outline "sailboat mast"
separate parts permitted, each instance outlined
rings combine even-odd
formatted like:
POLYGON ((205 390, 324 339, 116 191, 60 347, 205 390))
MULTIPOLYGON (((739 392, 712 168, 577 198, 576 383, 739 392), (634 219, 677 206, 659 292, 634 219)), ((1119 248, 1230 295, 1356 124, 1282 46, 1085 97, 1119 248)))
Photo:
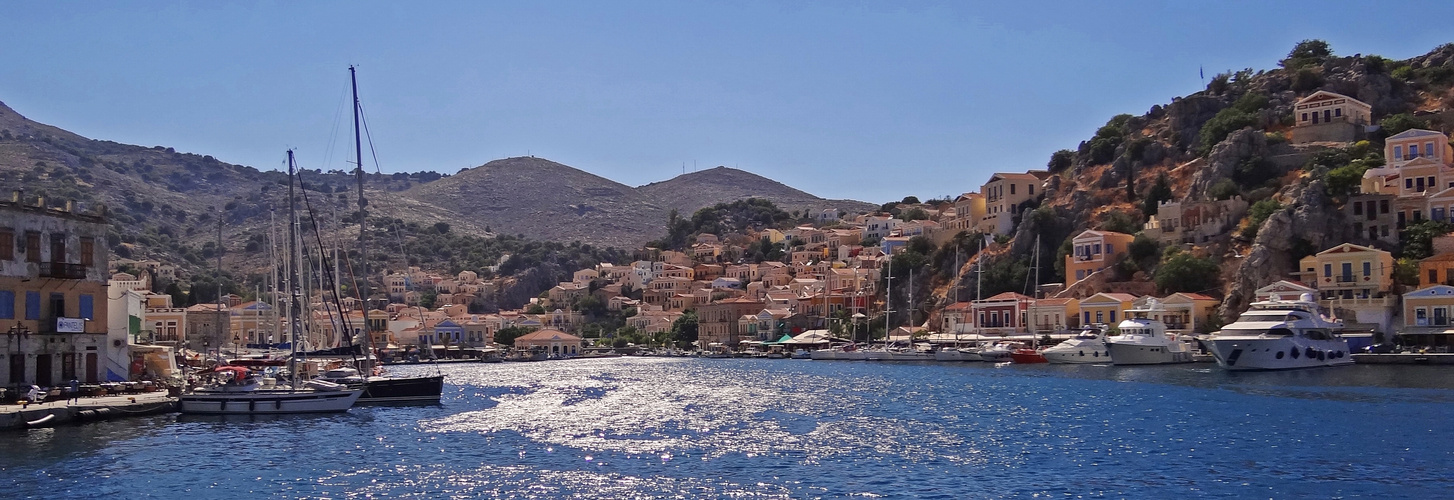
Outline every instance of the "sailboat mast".
MULTIPOLYGON (((356 171, 358 198, 358 219, 360 226, 359 246, 362 278, 359 283, 363 317, 366 326, 369 310, 369 281, 370 277, 366 247, 367 216, 366 209, 366 200, 364 196, 364 172, 362 166, 360 127, 360 106, 357 89, 355 66, 349 67, 353 101, 353 106, 356 171)), ((365 333, 371 340, 371 336, 364 327, 365 333)))
POLYGON ((300 253, 298 249, 297 228, 297 218, 294 195, 295 169, 294 152, 288 149, 287 154, 289 172, 288 205, 290 222, 288 229, 288 238, 290 250, 289 256, 290 262, 289 288, 290 346, 292 354, 289 360, 289 371, 293 379, 293 386, 295 390, 298 378, 297 364, 298 340, 298 333, 300 326, 299 317, 301 313, 297 287, 298 282, 294 274, 301 271, 300 253))

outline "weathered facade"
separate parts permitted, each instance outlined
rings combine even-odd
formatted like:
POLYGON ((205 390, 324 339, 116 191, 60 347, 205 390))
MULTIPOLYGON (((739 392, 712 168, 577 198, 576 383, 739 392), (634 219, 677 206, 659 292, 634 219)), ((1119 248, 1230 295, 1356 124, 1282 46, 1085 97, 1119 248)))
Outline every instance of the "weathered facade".
POLYGON ((105 359, 112 346, 108 340, 106 223, 101 216, 76 213, 70 204, 64 209, 49 208, 42 203, 23 204, 18 193, 8 202, 0 202, 0 331, 5 332, 7 349, 0 372, 0 385, 34 384, 44 386, 62 385, 73 379, 85 382, 97 382, 106 379, 105 359))

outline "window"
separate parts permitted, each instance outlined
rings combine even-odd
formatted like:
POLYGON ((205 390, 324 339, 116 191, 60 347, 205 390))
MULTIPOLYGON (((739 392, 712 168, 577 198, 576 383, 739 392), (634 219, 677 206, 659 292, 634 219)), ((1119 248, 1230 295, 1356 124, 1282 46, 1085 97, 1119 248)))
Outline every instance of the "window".
POLYGON ((1341 108, 1335 108, 1334 112, 1334 116, 1336 117, 1340 117, 1342 116, 1342 112, 1341 108))
POLYGON ((1405 178, 1405 189, 1413 190, 1413 179, 1411 178, 1405 178))
POLYGON ((1104 312, 1102 311, 1097 311, 1096 314, 1096 322, 1099 323, 1104 323, 1104 312))
POLYGON ((1393 155, 1394 159, 1401 159, 1403 155, 1403 149, 1401 145, 1395 145, 1393 148, 1394 153, 1393 155))
POLYGON ((79 263, 83 266, 89 267, 94 265, 94 239, 89 237, 84 237, 80 239, 80 259, 79 263))
POLYGON ((1353 211, 1355 216, 1359 216, 1363 215, 1363 203, 1359 202, 1355 202, 1353 205, 1353 211))
POLYGON ((1428 272, 1428 282, 1432 284, 1437 282, 1437 269, 1430 269, 1428 272))
POLYGON ((1308 113, 1304 112, 1301 115, 1301 121, 1305 122, 1309 120, 1309 118, 1308 113))
POLYGON ((1371 263, 1366 261, 1363 264, 1363 275, 1366 277, 1371 275, 1371 263))
POLYGON ((1419 155, 1419 149, 1417 144, 1410 144, 1408 149, 1410 158, 1417 158, 1419 155))
POLYGON ((1016 185, 1012 184, 1010 184, 1010 194, 1012 195, 1016 194, 1016 185))
POLYGON ((14 291, 4 290, 0 292, 0 319, 15 319, 15 295, 14 291))
POLYGON ((40 319, 41 312, 40 293, 36 291, 27 291, 25 297, 25 319, 30 320, 36 320, 40 319))
POLYGON ((92 295, 88 294, 82 294, 79 298, 79 303, 80 307, 79 316, 84 319, 89 320, 94 320, 94 299, 92 295))
POLYGON ((1083 322, 1087 324, 1091 324, 1090 316, 1090 312, 1088 311, 1083 311, 1084 320, 1083 322))
POLYGON ((1033 196, 1034 194, 1034 188, 1033 184, 1027 184, 1028 194, 1033 196))
POLYGON ((1114 323, 1117 321, 1116 314, 1116 312, 1117 311, 1113 310, 1109 312, 1111 322, 1114 323))
POLYGON ((1389 213, 1389 200, 1379 200, 1379 212, 1383 214, 1389 213))
POLYGON ((57 317, 70 317, 65 313, 66 309, 66 302, 64 293, 54 292, 50 294, 50 316, 57 317))
POLYGON ((1331 277, 1331 274, 1332 268, 1331 264, 1325 264, 1324 267, 1324 276, 1327 277, 1331 277))
POLYGON ((1107 254, 1110 254, 1115 252, 1113 246, 1114 245, 1110 243, 1106 243, 1105 250, 1107 254))
POLYGON ((15 238, 13 230, 9 228, 0 228, 0 260, 12 260, 14 257, 14 246, 15 238))
POLYGON ((25 235, 26 243, 25 241, 26 261, 28 262, 37 263, 41 262, 40 251, 40 233, 35 231, 27 231, 25 235))
POLYGON ((1433 157, 1435 152, 1434 146, 1434 142, 1426 142, 1424 152, 1425 150, 1425 156, 1433 157))

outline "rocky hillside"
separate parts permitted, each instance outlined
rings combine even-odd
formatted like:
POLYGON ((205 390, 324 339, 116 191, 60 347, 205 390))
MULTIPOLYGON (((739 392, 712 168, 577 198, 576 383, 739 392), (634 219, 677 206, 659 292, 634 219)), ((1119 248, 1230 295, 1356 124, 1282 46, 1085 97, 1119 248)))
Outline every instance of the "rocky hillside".
MULTIPOLYGON (((1063 270, 1055 269, 1069 249, 1068 238, 1087 228, 1136 233, 1156 209, 1156 202, 1171 200, 1191 202, 1241 197, 1252 206, 1236 225, 1201 243, 1169 249, 1146 240, 1138 241, 1140 256, 1118 264, 1099 283, 1154 283, 1159 292, 1194 291, 1224 298, 1224 318, 1245 308, 1254 289, 1288 276, 1299 258, 1344 241, 1373 245, 1352 232, 1339 209, 1364 169, 1382 164, 1382 138, 1414 126, 1451 132, 1454 121, 1454 44, 1445 44, 1424 55, 1399 62, 1374 55, 1336 56, 1324 42, 1312 40, 1300 43, 1276 69, 1234 71, 1215 76, 1205 90, 1159 105, 1140 115, 1118 115, 1077 147, 1056 152, 1047 164, 1052 173, 1046 196, 1038 207, 1028 207, 1012 238, 985 251, 986 287, 998 291, 1025 291, 1026 276, 1036 267, 1029 261, 1037 235, 1041 245, 1041 282, 1064 282, 1063 270), (1372 105, 1373 121, 1382 127, 1371 129, 1365 143, 1288 144, 1295 101, 1319 90, 1346 94, 1372 105), (1005 278, 991 283, 991 275, 1005 278)), ((934 284, 938 304, 955 284, 973 289, 975 279, 967 263, 955 279, 934 284)), ((1101 290, 1071 290, 1082 295, 1101 290)))
POLYGON ((681 175, 672 179, 634 188, 552 161, 533 157, 519 157, 493 161, 435 182, 419 185, 403 193, 408 198, 447 209, 497 232, 553 241, 579 241, 631 249, 663 234, 671 210, 688 215, 703 207, 752 197, 768 200, 789 211, 836 207, 846 211, 862 211, 876 208, 868 203, 844 200, 825 200, 752 173, 724 167, 681 175))
MULTIPOLYGON (((210 156, 178 152, 164 146, 144 147, 86 138, 56 127, 35 122, 0 103, 0 195, 23 189, 26 202, 60 206, 75 199, 83 210, 106 209, 113 225, 108 241, 115 257, 170 261, 191 269, 211 267, 219 219, 223 222, 224 267, 239 273, 259 273, 264 269, 270 210, 277 207, 279 222, 285 218, 287 179, 285 173, 226 163, 210 156)), ((835 206, 849 210, 868 209, 867 203, 826 201, 753 174, 722 167, 635 189, 552 161, 528 157, 502 159, 451 176, 430 172, 366 175, 370 214, 380 229, 395 221, 404 231, 379 230, 380 237, 402 235, 414 242, 435 239, 443 231, 454 237, 491 238, 498 234, 523 235, 529 239, 632 249, 663 233, 671 209, 684 212, 753 195, 800 209, 835 206)), ((300 200, 312 205, 325 232, 338 231, 347 242, 356 232, 354 177, 346 172, 302 169, 300 200)), ((553 248, 514 238, 506 241, 460 243, 479 250, 466 256, 430 247, 410 251, 411 262, 450 268, 518 254, 521 248, 553 248)), ((370 257, 393 266, 405 264, 396 238, 377 242, 370 257)))

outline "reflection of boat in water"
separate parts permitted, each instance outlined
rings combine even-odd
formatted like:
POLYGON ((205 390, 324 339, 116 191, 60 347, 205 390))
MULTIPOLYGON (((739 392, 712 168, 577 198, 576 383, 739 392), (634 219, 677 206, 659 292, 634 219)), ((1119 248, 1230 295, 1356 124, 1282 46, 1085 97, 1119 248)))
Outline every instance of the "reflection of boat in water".
POLYGON ((1046 349, 1041 352, 1050 363, 1107 363, 1111 361, 1103 330, 1097 327, 1087 327, 1075 336, 1061 343, 1046 349))
POLYGON ((1192 353, 1189 345, 1168 335, 1166 324, 1149 316, 1162 311, 1154 300, 1145 308, 1127 310, 1126 313, 1131 316, 1118 325, 1120 333, 1107 339, 1107 349, 1114 365, 1140 365, 1189 363, 1193 361, 1192 353))
POLYGON ((259 374, 245 367, 225 365, 200 373, 204 377, 211 378, 213 383, 179 396, 179 411, 188 414, 278 414, 342 412, 348 410, 362 394, 361 390, 348 389, 341 385, 317 381, 309 382, 307 388, 301 389, 292 388, 278 389, 269 388, 259 374))
POLYGON ((1276 370, 1353 364, 1347 342, 1341 335, 1342 323, 1325 318, 1311 294, 1305 294, 1297 301, 1273 300, 1255 303, 1234 322, 1214 333, 1203 342, 1222 368, 1230 370, 1276 370))

